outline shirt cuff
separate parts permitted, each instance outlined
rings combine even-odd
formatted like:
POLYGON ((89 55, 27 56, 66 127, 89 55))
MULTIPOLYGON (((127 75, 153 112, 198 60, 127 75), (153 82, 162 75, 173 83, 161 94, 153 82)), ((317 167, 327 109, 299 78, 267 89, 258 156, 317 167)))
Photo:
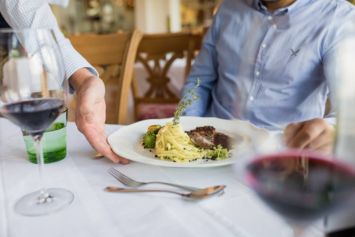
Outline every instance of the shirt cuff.
POLYGON ((323 119, 325 119, 325 121, 326 121, 331 125, 335 126, 336 124, 336 118, 334 117, 327 117, 323 119))

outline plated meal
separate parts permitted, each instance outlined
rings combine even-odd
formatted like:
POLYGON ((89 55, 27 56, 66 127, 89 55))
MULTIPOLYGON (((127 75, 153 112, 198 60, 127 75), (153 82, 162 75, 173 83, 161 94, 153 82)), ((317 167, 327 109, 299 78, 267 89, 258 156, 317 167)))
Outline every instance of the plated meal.
POLYGON ((143 138, 146 133, 149 126, 154 125, 158 125, 163 126, 172 121, 173 118, 144 120, 125 126, 123 126, 109 136, 108 141, 113 151, 117 154, 130 160, 151 165, 170 167, 186 167, 203 168, 229 165, 233 163, 246 152, 250 149, 251 141, 261 142, 269 135, 268 131, 256 127, 247 121, 235 120, 228 120, 216 118, 204 117, 193 117, 185 116, 180 118, 180 125, 184 131, 189 131, 194 130, 198 127, 211 126, 215 128, 215 132, 219 132, 227 135, 231 140, 231 146, 228 152, 228 157, 225 159, 200 159, 189 162, 174 162, 170 160, 161 159, 155 156, 155 150, 144 148, 143 143, 143 138))
POLYGON ((185 132, 180 123, 175 124, 172 122, 168 122, 165 126, 157 125, 153 125, 149 126, 147 132, 144 134, 142 143, 143 147, 154 153, 155 157, 164 160, 182 163, 196 161, 200 159, 209 160, 220 160, 229 158, 229 152, 231 148, 231 138, 227 135, 220 132, 216 132, 216 129, 212 126, 195 127, 195 129, 185 132))
POLYGON ((191 162, 203 159, 208 160, 218 160, 227 159, 229 156, 229 151, 231 147, 231 140, 229 136, 220 132, 217 132, 213 126, 208 126, 197 127, 189 131, 184 131, 183 127, 180 123, 180 119, 184 109, 199 98, 195 94, 195 88, 200 85, 198 80, 195 87, 191 89, 187 95, 180 101, 174 114, 174 118, 162 126, 158 124, 150 125, 143 137, 142 144, 144 148, 148 149, 155 154, 155 157, 163 160, 181 163, 191 162))
POLYGON ((246 121, 236 120, 228 120, 216 118, 196 117, 187 117, 181 116, 184 109, 188 106, 196 99, 192 90, 190 99, 183 98, 178 107, 173 118, 145 120, 123 127, 108 137, 108 141, 113 151, 120 156, 135 161, 153 165, 173 167, 205 167, 220 166, 232 164, 235 160, 249 149, 252 141, 262 140, 269 135, 266 130, 258 128, 246 121))

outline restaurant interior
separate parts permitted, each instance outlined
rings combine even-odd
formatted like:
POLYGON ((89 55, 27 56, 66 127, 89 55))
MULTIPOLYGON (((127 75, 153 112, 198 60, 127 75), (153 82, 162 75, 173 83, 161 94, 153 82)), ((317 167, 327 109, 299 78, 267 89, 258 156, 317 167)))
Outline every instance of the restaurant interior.
MULTIPOLYGON (((355 0, 32 0, 0 0, 1 13, 6 21, 13 18, 9 29, 0 29, 0 237, 182 237, 355 237, 355 83, 355 0), (49 29, 15 29, 27 16, 16 15, 22 4, 28 6, 28 12, 45 12, 47 6, 64 38, 58 41, 58 33, 49 29), (298 16, 312 16, 312 10, 324 15, 330 20, 314 16, 314 28, 302 22, 298 16), (249 25, 236 30, 233 19, 248 21, 266 32, 260 33, 249 25), (215 17, 223 7, 225 20, 218 23, 215 17), (224 30, 216 42, 211 43, 218 27, 224 30), (71 71, 67 79, 68 70, 79 61, 84 66, 71 71), (273 9, 274 4, 287 3, 287 7, 273 9), (210 108, 198 116, 198 106, 210 108), (232 8, 238 10, 241 17, 233 15, 232 8), (65 54, 72 49, 81 55, 65 54), (347 24, 338 24, 343 16, 347 24), (328 77, 337 80, 323 83, 328 77), (86 88, 78 79, 88 83, 86 88), (184 114, 192 106, 191 114, 184 114), (245 40, 238 41, 239 33, 245 40), (336 14, 332 15, 333 4, 336 14)), ((47 21, 37 16, 30 20, 33 25, 47 21)))
MULTIPOLYGON (((93 64, 105 82, 106 88, 106 103, 111 109, 107 111, 106 123, 128 124, 142 119, 171 117, 175 111, 180 95, 183 84, 190 70, 193 60, 198 53, 204 35, 212 21, 213 16, 217 10, 220 3, 220 0, 164 0, 114 1, 86 0, 84 1, 71 1, 67 8, 54 6, 53 11, 57 18, 59 26, 64 34, 69 37, 74 46, 89 62, 93 64), (122 61, 115 65, 108 58, 104 58, 108 52, 117 52, 122 61), (99 62, 94 61, 100 56, 95 54, 91 50, 103 55, 99 62), (116 47, 109 42, 119 42, 124 41, 121 45, 116 43, 116 47), (167 48, 161 48, 162 43, 167 48), (128 76, 122 77, 126 72, 128 76), (120 83, 123 79, 128 81, 120 83), (107 39, 107 44, 102 42, 107 39), (89 45, 89 38, 92 37, 89 45)), ((75 115, 69 110, 69 120, 75 120, 75 115)), ((71 108, 75 109, 75 98, 71 108)))

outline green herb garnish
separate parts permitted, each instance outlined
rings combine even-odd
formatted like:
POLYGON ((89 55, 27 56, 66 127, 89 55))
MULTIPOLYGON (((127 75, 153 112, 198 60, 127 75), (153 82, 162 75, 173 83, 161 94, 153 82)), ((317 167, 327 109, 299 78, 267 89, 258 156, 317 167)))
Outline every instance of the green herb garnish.
POLYGON ((187 92, 187 93, 180 101, 174 114, 173 124, 175 125, 180 123, 180 118, 182 114, 188 106, 189 106, 195 101, 199 98, 196 94, 196 90, 198 86, 199 88, 200 83, 200 79, 197 79, 194 87, 189 89, 187 92))

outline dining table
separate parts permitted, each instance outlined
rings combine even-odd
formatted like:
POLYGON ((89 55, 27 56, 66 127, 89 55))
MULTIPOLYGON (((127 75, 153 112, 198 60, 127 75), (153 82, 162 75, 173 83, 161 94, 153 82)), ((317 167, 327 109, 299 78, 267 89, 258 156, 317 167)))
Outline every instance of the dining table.
MULTIPOLYGON (((183 168, 154 166, 142 163, 132 162, 126 165, 116 164, 107 159, 94 159, 96 153, 72 122, 67 123, 67 157, 61 161, 44 165, 45 186, 64 188, 73 192, 75 197, 71 205, 60 211, 48 215, 36 217, 28 217, 17 214, 14 210, 14 205, 17 200, 24 195, 39 189, 38 166, 28 161, 22 134, 20 129, 5 119, 0 118, 0 237, 27 237, 31 236, 42 237, 142 237, 172 236, 181 237, 214 237, 218 236, 229 237, 293 237, 293 231, 285 221, 260 201, 253 192, 239 180, 233 165, 205 168, 183 168), (110 193, 103 190, 108 186, 124 186, 106 172, 111 166, 131 177, 143 181, 164 181, 199 187, 204 187, 214 185, 226 185, 225 193, 198 201, 190 201, 173 194, 155 193, 110 193)), ((308 228, 305 236, 319 237, 324 236, 321 221, 308 228)), ((109 134, 121 128, 121 125, 106 125, 105 131, 109 134)), ((152 186, 146 188, 168 188, 161 186, 152 186)))

